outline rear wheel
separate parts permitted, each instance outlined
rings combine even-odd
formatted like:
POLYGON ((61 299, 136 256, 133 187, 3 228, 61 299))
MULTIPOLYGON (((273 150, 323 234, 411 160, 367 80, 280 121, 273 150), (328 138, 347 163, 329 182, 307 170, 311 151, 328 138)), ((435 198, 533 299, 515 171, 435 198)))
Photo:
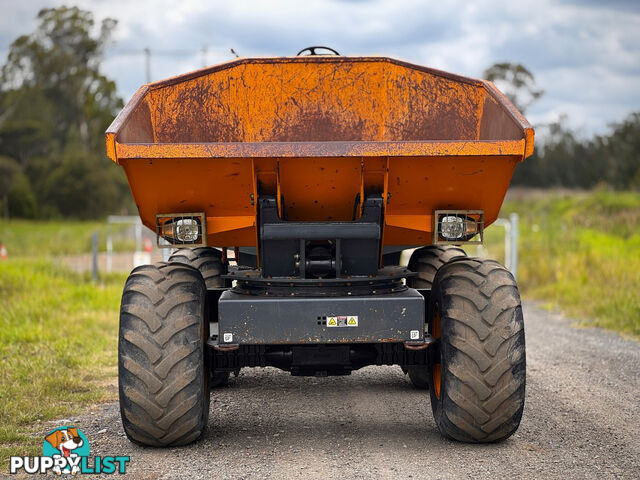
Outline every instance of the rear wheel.
POLYGON ((415 250, 412 255, 408 264, 408 269, 413 272, 417 272, 418 276, 407 279, 407 285, 412 288, 423 289, 431 289, 438 270, 445 264, 457 257, 466 257, 465 251, 459 247, 443 245, 431 245, 415 250))
POLYGON ((227 273, 227 267, 222 261, 222 254, 219 250, 209 247, 198 247, 196 248, 187 248, 179 249, 170 256, 169 261, 182 263, 193 266, 200 272, 205 282, 207 289, 224 288, 229 286, 229 281, 220 277, 227 273))
POLYGON ((525 348, 524 327, 520 296, 513 276, 498 262, 473 258, 458 258, 443 266, 436 276, 430 299, 429 314, 431 335, 438 340, 430 347, 431 353, 430 397, 435 421, 441 433, 446 437, 464 442, 479 443, 494 442, 506 439, 517 430, 523 413, 525 394, 525 348))
MULTIPOLYGON (((227 273, 227 267, 222 260, 222 254, 219 250, 209 247, 198 247, 196 248, 184 248, 178 250, 170 256, 169 261, 182 263, 190 265, 198 270, 201 274, 208 290, 230 287, 230 281, 220 277, 227 273)), ((230 376, 228 372, 211 372, 209 379, 209 388, 218 388, 226 385, 230 376)), ((211 301, 217 301, 217 297, 211 299, 211 301)))
MULTIPOLYGON (((411 256, 408 266, 409 270, 419 273, 417 277, 412 277, 407 279, 407 285, 411 288, 428 289, 432 288, 433 281, 439 268, 451 260, 458 257, 466 257, 465 251, 458 247, 452 246, 439 246, 431 245, 415 250, 411 256)), ((430 372, 426 366, 422 368, 416 366, 407 370, 408 376, 415 388, 428 390, 429 386, 429 378, 430 372)))
POLYGON ((118 352, 119 358, 119 392, 122 421, 127 437, 138 444, 156 446, 172 446, 188 444, 201 436, 207 426, 210 398, 204 359, 204 345, 208 335, 208 323, 205 318, 206 287, 200 273, 188 264, 162 263, 138 267, 132 271, 125 285, 121 303, 118 352))

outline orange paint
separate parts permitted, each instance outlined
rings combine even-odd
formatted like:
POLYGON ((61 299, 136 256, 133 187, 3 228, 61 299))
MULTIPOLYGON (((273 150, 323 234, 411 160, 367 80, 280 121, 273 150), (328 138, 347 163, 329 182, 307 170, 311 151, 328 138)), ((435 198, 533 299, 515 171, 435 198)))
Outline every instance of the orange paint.
POLYGON ((487 226, 495 220, 516 164, 533 152, 533 129, 492 84, 386 58, 351 57, 297 57, 287 58, 241 59, 141 87, 107 131, 107 155, 124 168, 144 224, 152 228, 156 212, 204 211, 207 217, 208 246, 257 246, 256 212, 259 195, 282 194, 280 208, 291 221, 351 221, 357 194, 385 195, 385 222, 382 241, 386 245, 425 245, 431 243, 432 216, 435 209, 484 209, 487 226))

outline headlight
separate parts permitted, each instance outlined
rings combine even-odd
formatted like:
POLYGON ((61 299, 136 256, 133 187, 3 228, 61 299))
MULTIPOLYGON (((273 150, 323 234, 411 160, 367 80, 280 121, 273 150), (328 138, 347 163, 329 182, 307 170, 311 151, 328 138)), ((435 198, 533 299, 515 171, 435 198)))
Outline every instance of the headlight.
POLYGON ((443 243, 482 243, 484 218, 483 211, 469 211, 457 210, 455 211, 436 211, 434 216, 435 220, 434 231, 434 244, 443 243), (470 242, 471 239, 479 233, 481 238, 478 241, 470 242))
POLYGON ((445 216, 440 219, 440 235, 448 240, 453 240, 458 239, 463 237, 466 231, 465 219, 460 217, 454 216, 445 216))
POLYGON ((180 219, 175 222, 175 235, 180 242, 192 243, 196 243, 200 235, 200 227, 196 219, 180 219))
POLYGON ((159 238, 165 239, 170 244, 164 246, 182 245, 187 246, 206 245, 206 237, 205 218, 204 213, 197 213, 195 214, 158 214, 156 217, 156 230, 159 238))

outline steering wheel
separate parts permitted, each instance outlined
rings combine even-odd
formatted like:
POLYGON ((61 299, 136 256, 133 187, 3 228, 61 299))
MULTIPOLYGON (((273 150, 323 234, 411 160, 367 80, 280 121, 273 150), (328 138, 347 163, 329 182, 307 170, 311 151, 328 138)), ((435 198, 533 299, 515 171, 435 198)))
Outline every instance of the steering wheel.
POLYGON ((299 51, 296 56, 301 56, 304 54, 305 56, 326 55, 336 55, 340 56, 340 54, 335 50, 329 47, 323 46, 310 46, 299 51), (318 49, 325 50, 331 53, 317 53, 316 51, 318 49), (310 52, 305 54, 306 51, 310 52))

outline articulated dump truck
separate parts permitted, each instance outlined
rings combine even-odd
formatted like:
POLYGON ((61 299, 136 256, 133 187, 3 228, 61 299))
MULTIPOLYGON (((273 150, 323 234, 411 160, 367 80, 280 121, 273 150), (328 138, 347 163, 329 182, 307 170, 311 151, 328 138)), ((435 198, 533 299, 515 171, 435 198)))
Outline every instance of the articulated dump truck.
POLYGON ((482 243, 484 229, 496 220, 516 164, 533 153, 533 129, 493 84, 388 58, 310 55, 286 58, 242 58, 141 87, 106 131, 107 155, 124 169, 143 224, 157 233, 158 243, 174 250, 168 261, 136 267, 126 281, 121 304, 119 335, 119 395, 123 426, 130 440, 141 445, 179 446, 198 439, 208 426, 210 391, 244 368, 271 366, 302 376, 346 375, 364 366, 399 366, 430 400, 437 428, 447 438, 474 443, 501 441, 515 432, 522 416, 525 394, 525 342, 521 303, 514 276, 496 261, 467 256, 459 245, 482 243), (414 249, 407 266, 400 265, 401 251, 414 249))

